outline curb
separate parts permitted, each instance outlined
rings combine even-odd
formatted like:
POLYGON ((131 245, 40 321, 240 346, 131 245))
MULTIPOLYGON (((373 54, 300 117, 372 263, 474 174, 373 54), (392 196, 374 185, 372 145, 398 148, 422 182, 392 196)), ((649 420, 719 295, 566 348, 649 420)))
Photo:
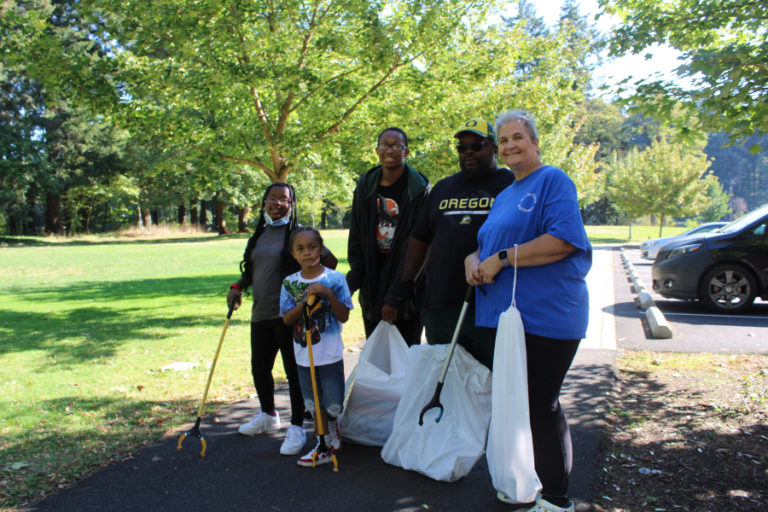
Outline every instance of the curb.
POLYGON ((624 247, 620 247, 620 252, 621 258, 628 276, 628 281, 632 283, 632 291, 638 295, 635 298, 635 302, 638 307, 645 311, 645 317, 651 332, 652 337, 656 339, 668 339, 673 338, 673 332, 662 312, 656 307, 655 302, 637 273, 633 265, 625 254, 624 247))

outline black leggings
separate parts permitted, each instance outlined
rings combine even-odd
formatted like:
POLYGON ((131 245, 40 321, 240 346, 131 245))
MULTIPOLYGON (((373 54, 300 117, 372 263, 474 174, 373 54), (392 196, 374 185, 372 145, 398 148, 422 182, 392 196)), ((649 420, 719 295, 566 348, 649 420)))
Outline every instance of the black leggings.
POLYGON ((275 384, 272 371, 278 350, 280 351, 286 376, 288 381, 291 407, 291 424, 301 426, 304 420, 304 405, 299 382, 296 362, 294 354, 291 328, 283 323, 282 318, 251 322, 251 367, 255 388, 258 396, 262 411, 269 414, 275 410, 274 397, 275 384))
POLYGON ((542 496, 555 502, 567 497, 569 476, 572 468, 572 448, 569 427, 559 401, 560 390, 566 374, 571 365, 577 351, 580 340, 559 340, 525 333, 526 343, 529 404, 535 463, 535 469, 542 483, 542 496))

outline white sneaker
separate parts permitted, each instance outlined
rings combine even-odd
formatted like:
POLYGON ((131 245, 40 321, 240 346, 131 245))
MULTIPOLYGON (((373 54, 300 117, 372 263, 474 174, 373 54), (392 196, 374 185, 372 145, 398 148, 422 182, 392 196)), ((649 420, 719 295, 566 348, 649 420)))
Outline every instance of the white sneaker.
POLYGON ((526 511, 529 512, 574 512, 575 507, 572 501, 569 506, 564 508, 555 505, 544 499, 539 497, 533 506, 526 511))
POLYGON ((278 430, 281 426, 279 414, 276 410, 274 416, 260 412, 253 417, 253 419, 239 427, 239 433, 243 435, 251 436, 271 431, 278 430))
MULTIPOLYGON (((571 502, 570 506, 566 508, 559 507, 540 497, 539 496, 531 508, 527 508, 525 512, 574 512, 575 507, 573 503, 571 502)), ((497 493, 497 499, 505 503, 520 506, 520 503, 515 502, 499 490, 497 493)))
POLYGON ((333 461, 333 450, 324 452, 319 452, 318 449, 320 444, 319 440, 315 447, 308 453, 299 459, 298 458, 297 465, 304 467, 313 467, 324 464, 329 463, 333 461))
POLYGON ((301 426, 293 425, 291 424, 287 430, 285 439, 281 446, 280 451, 281 455, 296 455, 301 451, 306 443, 306 430, 301 426))

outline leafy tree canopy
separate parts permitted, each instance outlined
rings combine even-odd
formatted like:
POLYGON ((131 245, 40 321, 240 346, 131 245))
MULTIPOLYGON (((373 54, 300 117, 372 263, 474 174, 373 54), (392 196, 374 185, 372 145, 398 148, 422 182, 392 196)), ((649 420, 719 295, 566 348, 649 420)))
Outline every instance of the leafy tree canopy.
MULTIPOLYGON (((692 135, 697 129, 706 132, 727 131, 733 142, 763 130, 768 124, 768 105, 764 100, 768 87, 768 29, 768 3, 761 0, 671 0, 662 2, 643 0, 598 0, 604 11, 618 16, 622 22, 614 31, 610 45, 612 55, 638 54, 654 44, 667 44, 681 52, 686 62, 675 70, 679 77, 689 80, 690 86, 646 77, 636 82, 637 88, 630 101, 638 111, 674 123, 683 135, 692 135), (693 127, 679 116, 698 118, 699 126, 693 127), (679 103, 685 111, 674 110, 679 103)), ((750 150, 759 151, 761 147, 755 144, 750 150)))
MULTIPOLYGON (((269 1, 173 0, 128 0, 118 3, 101 0, 33 0, 6 3, 8 15, 1 21, 0 61, 17 67, 44 89, 44 113, 87 105, 94 120, 106 130, 127 131, 130 139, 124 146, 127 186, 142 208, 214 198, 248 208, 268 181, 289 180, 297 186, 301 207, 315 211, 327 201, 347 203, 356 177, 375 163, 374 140, 384 126, 402 126, 409 134, 412 163, 434 181, 458 171, 453 135, 459 123, 479 115, 492 121, 497 113, 514 107, 529 110, 538 119, 545 161, 564 169, 574 178, 585 202, 593 199, 601 184, 593 163, 597 145, 573 143, 579 124, 572 107, 583 100, 590 73, 582 58, 590 52, 590 38, 578 35, 583 25, 573 3, 553 31, 531 38, 521 26, 491 26, 485 16, 496 3, 477 0, 420 0, 373 2, 346 0, 269 1), (518 64, 534 62, 527 70, 518 64)), ((78 192, 78 197, 91 200, 94 196, 78 192)))

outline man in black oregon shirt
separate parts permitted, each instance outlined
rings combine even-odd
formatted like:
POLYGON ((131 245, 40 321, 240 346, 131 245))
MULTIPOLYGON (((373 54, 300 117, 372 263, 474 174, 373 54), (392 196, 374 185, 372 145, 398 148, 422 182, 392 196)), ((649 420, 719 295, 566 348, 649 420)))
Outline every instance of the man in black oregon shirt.
MULTIPOLYGON (((399 288, 406 294, 422 267, 426 280, 424 297, 420 300, 427 342, 431 344, 449 343, 457 322, 467 287, 464 270, 464 258, 477 249, 477 232, 486 218, 496 196, 515 180, 511 171, 497 167, 497 146, 493 127, 483 119, 477 118, 463 123, 455 135, 461 171, 439 181, 433 188, 410 234, 399 288)), ((474 307, 468 309, 463 325, 462 333, 458 341, 480 362, 492 370, 494 329, 474 326, 474 307)))

